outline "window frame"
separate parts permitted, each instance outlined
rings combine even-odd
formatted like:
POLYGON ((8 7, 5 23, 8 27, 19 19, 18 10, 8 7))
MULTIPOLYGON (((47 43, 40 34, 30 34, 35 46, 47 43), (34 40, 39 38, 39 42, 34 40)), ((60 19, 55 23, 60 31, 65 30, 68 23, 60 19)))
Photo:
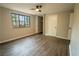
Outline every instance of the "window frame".
POLYGON ((30 23, 31 25, 30 20, 30 16, 19 14, 15 13, 11 13, 11 17, 12 25, 13 28, 27 28, 30 27, 30 23), (14 22, 17 24, 17 23, 16 19, 17 19, 16 15, 18 15, 18 22, 19 22, 18 26, 13 24, 13 22, 12 14, 14 14, 16 18, 15 20, 14 22), (21 27, 20 23, 21 21, 20 20, 20 16, 23 16, 24 18, 24 22, 23 20, 24 24, 22 27, 21 27), (30 22, 26 22, 29 24, 27 25, 25 21, 26 20, 25 17, 29 17, 28 21, 30 22))

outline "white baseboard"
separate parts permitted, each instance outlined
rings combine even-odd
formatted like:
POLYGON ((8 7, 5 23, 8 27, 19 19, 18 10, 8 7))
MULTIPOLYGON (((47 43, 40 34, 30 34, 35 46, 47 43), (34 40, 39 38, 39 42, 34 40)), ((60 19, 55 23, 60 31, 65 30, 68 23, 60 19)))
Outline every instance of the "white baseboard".
POLYGON ((69 44, 69 50, 70 56, 72 56, 71 53, 71 48, 69 44))
MULTIPOLYGON (((22 36, 10 39, 6 40, 0 42, 1 43, 10 42, 8 41, 16 40, 23 37, 30 36, 30 35, 26 35, 22 36)), ((53 36, 56 37, 64 39, 69 39, 67 38, 66 38, 58 36, 53 36)), ((51 36, 53 35, 44 34, 47 36, 51 36)), ((35 34, 37 33, 33 33, 35 34)), ((31 36, 32 35, 33 35, 32 33, 31 36)))
POLYGON ((24 37, 26 36, 20 36, 22 37, 18 37, 6 40, 0 42, 1 43, 10 42, 8 41, 16 40, 20 38, 24 37))
MULTIPOLYGON (((10 42, 8 41, 16 40, 23 37, 27 37, 30 36, 30 35, 25 35, 23 36, 18 37, 14 38, 13 38, 6 40, 0 42, 1 43, 10 42)), ((33 33, 35 34, 37 33, 33 33)), ((32 33, 31 36, 32 34, 33 35, 32 33)))
POLYGON ((65 37, 55 36, 59 38, 70 40, 69 39, 65 37))
POLYGON ((59 36, 55 36, 46 34, 44 35, 49 36, 57 37, 63 39, 70 40, 68 38, 59 36))

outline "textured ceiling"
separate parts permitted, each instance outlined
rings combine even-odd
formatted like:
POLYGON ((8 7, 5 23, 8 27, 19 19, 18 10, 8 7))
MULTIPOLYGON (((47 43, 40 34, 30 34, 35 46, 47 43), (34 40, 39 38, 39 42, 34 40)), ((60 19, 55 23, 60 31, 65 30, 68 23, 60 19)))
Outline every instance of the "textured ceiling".
POLYGON ((20 11, 31 14, 38 15, 46 14, 59 12, 64 11, 68 11, 73 9, 74 8, 74 4, 70 3, 0 3, 0 6, 3 7, 4 7, 15 10, 20 11), (42 8, 42 12, 37 12, 34 10, 30 10, 31 8, 35 8, 36 5, 42 5, 43 7, 42 8))

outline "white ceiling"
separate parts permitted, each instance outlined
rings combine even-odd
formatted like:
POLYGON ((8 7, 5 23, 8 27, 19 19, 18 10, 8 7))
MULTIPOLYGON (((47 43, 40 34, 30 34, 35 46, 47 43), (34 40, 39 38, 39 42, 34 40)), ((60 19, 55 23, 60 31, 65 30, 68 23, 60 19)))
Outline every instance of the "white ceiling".
POLYGON ((11 9, 20 11, 31 14, 37 15, 46 14, 59 12, 64 11, 72 10, 74 8, 74 4, 70 3, 0 3, 1 8, 2 7, 5 7, 11 9), (42 12, 37 12, 34 10, 30 10, 31 8, 35 8, 36 5, 42 5, 43 7, 42 8, 42 12))

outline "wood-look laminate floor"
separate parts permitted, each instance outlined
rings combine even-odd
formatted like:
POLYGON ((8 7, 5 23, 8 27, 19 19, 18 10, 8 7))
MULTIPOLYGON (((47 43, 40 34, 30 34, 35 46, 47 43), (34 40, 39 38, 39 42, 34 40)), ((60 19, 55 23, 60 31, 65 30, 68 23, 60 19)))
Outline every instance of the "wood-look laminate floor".
POLYGON ((62 39, 54 37, 44 36, 40 34, 36 35, 35 35, 20 39, 5 43, 1 44, 0 45, 0 55, 3 56, 68 56, 69 54, 69 40, 62 39))

